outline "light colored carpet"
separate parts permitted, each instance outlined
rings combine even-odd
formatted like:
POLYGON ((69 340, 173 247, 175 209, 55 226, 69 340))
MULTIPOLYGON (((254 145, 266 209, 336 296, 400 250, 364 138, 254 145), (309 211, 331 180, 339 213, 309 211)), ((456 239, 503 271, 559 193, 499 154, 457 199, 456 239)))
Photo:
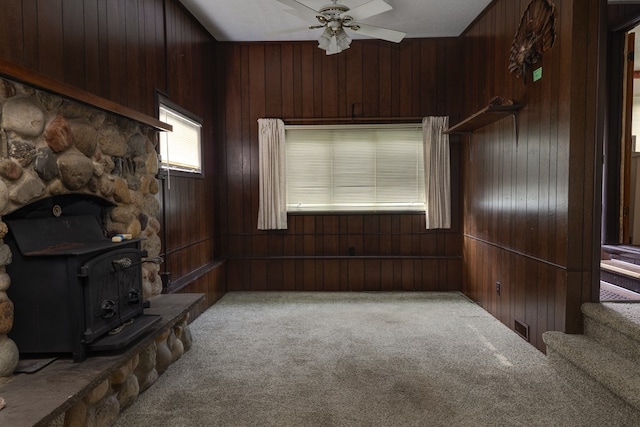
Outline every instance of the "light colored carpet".
POLYGON ((574 382, 570 386, 558 377, 545 356, 463 295, 456 293, 268 293, 229 293, 192 323, 193 348, 174 364, 132 406, 125 410, 116 424, 120 427, 167 426, 612 426, 637 425, 637 420, 624 407, 598 401, 598 397, 583 393, 574 382))

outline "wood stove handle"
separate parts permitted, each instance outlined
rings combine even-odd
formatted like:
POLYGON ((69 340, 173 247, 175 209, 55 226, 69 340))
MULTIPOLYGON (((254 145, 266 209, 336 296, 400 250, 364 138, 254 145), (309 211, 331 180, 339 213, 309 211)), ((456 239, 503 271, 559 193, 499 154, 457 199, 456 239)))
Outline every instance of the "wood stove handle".
POLYGON ((129 298, 128 299, 128 303, 131 305, 135 305, 140 303, 140 291, 136 289, 131 289, 128 294, 129 298))
POLYGON ((107 319, 113 317, 116 313, 116 303, 112 300, 104 300, 101 305, 101 316, 103 319, 107 319))
POLYGON ((131 258, 125 257, 118 259, 112 261, 113 267, 118 266, 122 269, 128 268, 132 266, 133 264, 131 258))

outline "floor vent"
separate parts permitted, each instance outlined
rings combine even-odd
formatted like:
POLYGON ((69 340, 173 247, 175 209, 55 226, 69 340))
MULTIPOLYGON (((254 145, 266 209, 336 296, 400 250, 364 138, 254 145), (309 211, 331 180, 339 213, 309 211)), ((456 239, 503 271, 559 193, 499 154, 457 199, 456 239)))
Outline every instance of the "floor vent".
POLYGON ((525 324, 525 323, 515 319, 515 323, 514 328, 515 332, 528 342, 529 342, 529 325, 525 324))

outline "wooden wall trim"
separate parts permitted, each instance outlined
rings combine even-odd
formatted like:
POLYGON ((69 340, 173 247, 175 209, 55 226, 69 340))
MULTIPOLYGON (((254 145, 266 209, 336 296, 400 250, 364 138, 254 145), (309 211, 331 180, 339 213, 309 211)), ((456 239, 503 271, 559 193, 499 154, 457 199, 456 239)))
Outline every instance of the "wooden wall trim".
POLYGON ((281 118, 285 124, 305 124, 324 123, 337 124, 360 123, 364 124, 397 123, 421 123, 423 118, 424 117, 345 117, 336 117, 332 118, 324 117, 320 117, 316 118, 281 118))
POLYGON ((207 237, 207 238, 195 240, 183 245, 172 247, 163 251, 163 254, 169 255, 183 251, 205 243, 214 241, 213 237, 207 237))
POLYGON ((513 254, 529 259, 533 261, 545 264, 552 267, 564 270, 567 270, 566 266, 563 266, 553 262, 516 250, 514 250, 504 245, 499 244, 465 233, 462 235, 466 238, 503 250, 508 251, 513 254))
POLYGON ((361 256, 355 255, 351 256, 347 255, 343 256, 324 256, 315 255, 311 256, 267 256, 263 257, 259 256, 232 256, 225 259, 232 261, 245 260, 252 261, 261 260, 265 261, 272 260, 349 260, 355 259, 368 260, 384 260, 407 259, 430 260, 459 260, 463 258, 457 255, 453 256, 421 256, 417 255, 397 256, 361 256))
POLYGON ((132 109, 116 103, 80 89, 74 86, 7 61, 0 58, 0 75, 26 84, 52 92, 69 99, 74 100, 95 108, 111 113, 131 119, 161 131, 172 131, 172 126, 132 109))
POLYGON ((215 259, 183 276, 174 281, 172 281, 163 293, 174 293, 179 292, 192 283, 211 272, 213 270, 222 266, 226 263, 226 260, 219 259, 215 259))

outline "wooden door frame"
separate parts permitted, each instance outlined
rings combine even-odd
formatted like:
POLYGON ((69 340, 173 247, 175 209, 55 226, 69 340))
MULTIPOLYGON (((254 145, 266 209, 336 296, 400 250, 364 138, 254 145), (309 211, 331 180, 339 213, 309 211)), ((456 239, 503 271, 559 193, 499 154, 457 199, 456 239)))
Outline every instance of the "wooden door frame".
POLYGON ((623 83, 625 63, 624 58, 626 33, 640 23, 640 11, 621 23, 610 25, 607 47, 607 88, 608 96, 606 109, 607 125, 605 132, 602 206, 602 217, 601 244, 619 244, 621 235, 620 216, 620 207, 622 180, 620 169, 624 157, 621 143, 625 130, 623 120, 623 83))
POLYGON ((635 36, 633 33, 625 32, 625 44, 623 57, 625 62, 622 68, 623 72, 623 87, 622 126, 621 151, 622 150, 621 160, 622 176, 622 193, 620 209, 621 209, 621 222, 622 231, 619 237, 620 244, 630 244, 630 227, 631 191, 631 155, 633 150, 632 143, 633 94, 634 70, 635 36))

